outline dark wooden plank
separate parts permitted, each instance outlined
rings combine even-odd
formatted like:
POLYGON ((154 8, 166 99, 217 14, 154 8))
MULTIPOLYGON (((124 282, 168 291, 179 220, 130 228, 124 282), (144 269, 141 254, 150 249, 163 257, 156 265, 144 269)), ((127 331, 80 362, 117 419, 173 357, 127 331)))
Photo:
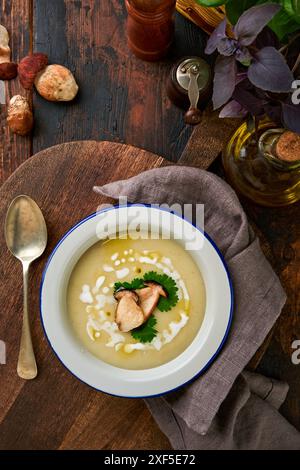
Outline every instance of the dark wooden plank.
POLYGON ((228 140, 240 123, 240 119, 221 119, 218 117, 219 113, 218 111, 213 112, 210 106, 203 112, 202 122, 194 128, 186 146, 179 159, 180 164, 191 166, 195 166, 202 169, 208 169, 219 155, 228 140))
MULTIPOLYGON (((300 372, 299 374, 300 365, 296 365, 292 363, 291 358, 292 352, 291 343, 289 343, 289 351, 284 351, 280 342, 281 329, 278 323, 275 335, 266 353, 262 359, 258 368, 258 372, 287 382, 289 386, 289 392, 286 400, 282 406, 280 411, 288 420, 292 424, 300 431, 300 372)), ((295 338, 299 339, 300 337, 299 318, 290 329, 289 334, 295 338)), ((287 318, 287 312, 286 310, 282 318, 287 318)), ((296 318, 294 313, 290 316, 296 318)), ((298 306, 298 313, 299 311, 299 304, 298 306)), ((287 322, 291 325, 290 321, 287 322)))
POLYGON ((176 15, 176 39, 168 60, 157 63, 149 63, 138 60, 127 48, 125 20, 126 16, 125 3, 118 0, 86 1, 38 0, 34 5, 35 50, 48 53, 50 62, 63 64, 72 70, 80 86, 80 93, 73 103, 65 104, 48 103, 38 96, 34 97, 36 120, 36 126, 34 136, 34 153, 53 144, 79 139, 102 139, 130 143, 152 151, 174 161, 178 160, 191 132, 191 128, 183 123, 183 112, 170 103, 166 95, 166 82, 172 63, 179 57, 189 54, 201 54, 204 46, 204 36, 196 26, 176 15))
POLYGON ((60 146, 47 150, 32 158, 19 168, 0 189, 0 220, 3 227, 6 210, 11 199, 20 193, 27 194, 35 199, 44 213, 48 227, 49 243, 46 252, 31 271, 30 309, 33 337, 39 372, 37 379, 27 382, 20 379, 16 372, 21 326, 22 304, 22 291, 21 268, 5 247, 4 232, 0 232, 0 277, 6 281, 0 284, 0 296, 1 300, 0 325, 1 339, 7 343, 7 364, 0 367, 0 449, 112 448, 119 449, 144 448, 158 449, 171 447, 166 438, 159 430, 142 400, 128 400, 106 396, 81 383, 66 370, 54 355, 44 336, 39 318, 39 287, 43 266, 53 247, 69 227, 85 216, 95 211, 103 199, 92 191, 93 185, 132 176, 146 169, 157 167, 167 163, 163 158, 136 148, 115 143, 80 142, 60 146))
MULTIPOLYGON (((31 99, 31 93, 28 93, 20 86, 18 78, 8 82, 4 82, 6 104, 0 104, 0 184, 24 161, 31 155, 31 136, 25 137, 18 136, 10 132, 6 124, 7 104, 10 98, 16 94, 20 94, 31 99)), ((30 52, 31 46, 32 16, 31 0, 0 0, 0 23, 7 28, 10 35, 10 45, 12 53, 11 60, 17 62, 30 52)))
POLYGON ((292 364, 291 357, 293 352, 292 345, 293 341, 300 338, 300 279, 299 275, 300 257, 300 203, 295 204, 281 208, 265 208, 259 207, 247 201, 243 201, 245 209, 250 218, 264 235, 269 244, 268 258, 279 277, 287 295, 287 302, 273 330, 273 335, 267 339, 267 347, 261 356, 258 370, 264 374, 287 382, 291 388, 281 412, 300 430, 300 408, 299 404, 300 390, 300 382, 299 365, 292 364))
MULTIPOLYGON (((19 165, 27 159, 31 154, 31 137, 22 137, 11 133, 8 128, 6 122, 7 104, 10 98, 16 94, 21 94, 31 99, 31 94, 24 91, 20 85, 18 79, 8 82, 3 82, 6 104, 0 104, 0 183, 7 179, 19 165)), ((9 33, 10 37, 11 59, 17 62, 31 50, 32 36, 32 14, 31 1, 17 0, 0 0, 0 23, 6 27, 9 33)), ((15 398, 22 387, 22 383, 16 379, 15 375, 11 375, 6 382, 6 393, 2 395, 0 402, 0 421, 8 408, 12 405, 15 398)), ((6 329, 14 330, 13 325, 13 318, 7 319, 2 309, 0 316, 2 325, 4 320, 5 326, 1 327, 1 340, 5 335, 6 329)), ((15 312, 16 306, 21 307, 13 295, 6 305, 7 311, 15 312)), ((6 344, 8 358, 10 357, 13 345, 10 341, 6 344)), ((16 281, 16 288, 21 290, 21 282, 16 281)), ((9 270, 11 266, 7 265, 6 269, 9 270)), ((13 273, 15 268, 11 267, 13 273)))
POLYGON ((143 449, 152 450, 169 449, 170 445, 168 441, 158 428, 151 415, 146 408, 142 400, 132 400, 113 398, 102 395, 101 400, 94 394, 90 401, 82 410, 67 433, 59 449, 90 449, 94 450, 103 449, 115 450, 126 449, 133 449, 138 450, 143 449))

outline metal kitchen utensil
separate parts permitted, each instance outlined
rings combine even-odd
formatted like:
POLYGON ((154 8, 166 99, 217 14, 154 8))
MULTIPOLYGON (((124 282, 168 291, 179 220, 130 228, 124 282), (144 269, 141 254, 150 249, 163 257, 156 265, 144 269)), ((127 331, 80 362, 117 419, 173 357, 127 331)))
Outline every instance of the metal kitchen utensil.
POLYGON ((19 376, 25 379, 32 379, 36 377, 37 373, 37 368, 31 338, 28 308, 28 273, 30 264, 42 255, 47 245, 47 230, 45 221, 42 213, 36 202, 29 197, 24 195, 20 195, 13 200, 8 209, 5 225, 5 236, 7 245, 12 254, 22 263, 23 269, 24 308, 23 315, 23 322, 17 372, 19 376))
POLYGON ((171 100, 178 106, 187 110, 185 117, 186 123, 194 125, 199 123, 201 119, 201 109, 203 109, 210 98, 211 94, 211 88, 212 82, 210 66, 200 57, 192 56, 183 59, 172 68, 167 87, 168 95, 171 100))

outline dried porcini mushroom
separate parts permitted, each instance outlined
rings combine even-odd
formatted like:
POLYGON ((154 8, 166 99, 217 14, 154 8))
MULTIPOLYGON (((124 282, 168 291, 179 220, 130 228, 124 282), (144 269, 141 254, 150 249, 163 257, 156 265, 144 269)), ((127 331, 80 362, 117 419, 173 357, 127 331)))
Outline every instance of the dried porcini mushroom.
POLYGON ((139 297, 134 291, 125 289, 121 289, 114 294, 115 298, 118 302, 115 319, 116 322, 120 331, 124 332, 128 332, 138 327, 143 324, 145 320, 143 312, 141 308, 138 304, 139 297))
POLYGON ((0 64, 5 63, 9 63, 10 61, 11 53, 9 45, 9 35, 7 30, 4 26, 0 25, 0 64))
POLYGON ((37 75, 35 79, 35 86, 39 94, 44 98, 49 101, 70 101, 74 99, 77 94, 78 90, 78 86, 70 70, 65 67, 60 65, 55 64, 48 66, 37 75))
POLYGON ((11 53, 9 45, 9 36, 8 32, 4 26, 0 25, 0 80, 10 80, 16 77, 18 73, 18 67, 16 63, 11 62, 11 53))
POLYGON ((127 289, 123 287, 116 291, 114 295, 118 303, 116 311, 116 322, 120 330, 120 331, 127 332, 137 328, 147 321, 155 309, 159 301, 160 296, 167 297, 168 295, 162 285, 154 281, 144 281, 144 287, 134 290, 127 289))
POLYGON ((16 63, 10 62, 3 62, 5 63, 0 63, 0 80, 10 80, 15 78, 18 74, 18 66, 16 63))
POLYGON ((48 58, 46 54, 40 53, 34 53, 25 57, 20 61, 18 69, 19 71, 19 78, 22 86, 26 89, 31 89, 34 83, 34 81, 38 73, 42 71, 46 67, 48 63, 48 58))
POLYGON ((7 122, 10 129, 15 133, 21 135, 25 135, 29 133, 33 127, 33 116, 31 108, 29 103, 27 99, 20 95, 16 95, 11 98, 8 108, 8 113, 7 122))
POLYGON ((136 290, 136 292, 139 298, 139 303, 143 311, 144 315, 144 322, 148 319, 155 309, 158 303, 160 296, 167 297, 167 294, 163 287, 158 283, 153 281, 145 281, 144 283, 146 287, 136 290))

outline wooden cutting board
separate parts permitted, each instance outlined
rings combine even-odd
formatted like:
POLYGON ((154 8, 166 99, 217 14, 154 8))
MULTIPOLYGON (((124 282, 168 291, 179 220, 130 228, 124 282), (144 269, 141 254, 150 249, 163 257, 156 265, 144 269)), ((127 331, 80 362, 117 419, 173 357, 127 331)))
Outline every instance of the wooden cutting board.
POLYGON ((163 166, 170 163, 161 157, 130 146, 108 142, 87 141, 62 144, 42 151, 21 165, 0 189, 0 217, 1 225, 0 246, 1 250, 0 269, 1 280, 0 287, 0 340, 6 342, 7 354, 6 365, 0 365, 0 449, 170 449, 170 443, 159 430, 142 400, 115 398, 93 390, 73 377, 61 364, 52 351, 43 333, 39 317, 39 288, 43 267, 52 249, 65 232, 80 219, 95 211, 100 203, 108 202, 92 191, 93 186, 133 176, 147 169, 163 166), (20 194, 26 194, 34 198, 42 210, 46 220, 49 236, 49 244, 43 257, 32 265, 30 280, 30 311, 33 339, 39 372, 38 378, 25 382, 17 376, 16 372, 22 317, 22 279, 20 263, 11 256, 6 248, 3 230, 6 212, 11 199, 20 194))

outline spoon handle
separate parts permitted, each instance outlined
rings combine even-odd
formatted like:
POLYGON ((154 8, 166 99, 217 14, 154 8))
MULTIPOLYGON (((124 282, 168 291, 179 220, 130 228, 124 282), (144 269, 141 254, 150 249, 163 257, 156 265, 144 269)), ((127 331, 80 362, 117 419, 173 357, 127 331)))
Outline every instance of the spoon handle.
POLYGON ((23 313, 23 319, 21 339, 19 355, 17 368, 17 372, 20 377, 27 380, 35 378, 37 375, 37 367, 31 339, 30 327, 28 309, 28 279, 29 263, 23 263, 23 304, 24 308, 23 313))

